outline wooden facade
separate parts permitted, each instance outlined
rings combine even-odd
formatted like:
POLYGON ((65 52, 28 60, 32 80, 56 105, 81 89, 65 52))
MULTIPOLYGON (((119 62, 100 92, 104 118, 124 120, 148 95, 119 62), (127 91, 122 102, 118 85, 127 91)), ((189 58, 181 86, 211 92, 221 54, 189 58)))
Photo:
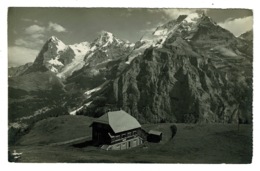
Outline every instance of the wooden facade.
POLYGON ((109 150, 118 150, 127 149, 138 146, 139 145, 143 143, 142 132, 141 126, 137 120, 130 115, 123 111, 117 111, 115 112, 109 112, 105 114, 96 120, 91 124, 92 128, 92 140, 94 145, 100 146, 104 149, 109 150))
POLYGON ((157 131, 153 130, 151 130, 148 132, 147 141, 149 142, 153 142, 157 143, 161 141, 162 139, 162 132, 157 131))
POLYGON ((97 145, 106 144, 113 144, 131 139, 132 138, 139 136, 140 129, 127 130, 127 131, 122 132, 118 133, 114 133, 110 126, 106 124, 95 122, 93 122, 92 127, 92 139, 93 143, 97 145))

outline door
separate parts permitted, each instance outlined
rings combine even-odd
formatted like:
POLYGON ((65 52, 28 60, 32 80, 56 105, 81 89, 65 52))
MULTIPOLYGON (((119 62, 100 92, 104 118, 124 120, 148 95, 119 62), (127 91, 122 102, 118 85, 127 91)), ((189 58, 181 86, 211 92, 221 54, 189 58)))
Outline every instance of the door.
POLYGON ((137 140, 136 139, 132 141, 132 147, 138 146, 137 145, 137 140))
POLYGON ((127 145, 125 141, 124 143, 121 144, 121 149, 126 149, 127 148, 126 145, 127 145))

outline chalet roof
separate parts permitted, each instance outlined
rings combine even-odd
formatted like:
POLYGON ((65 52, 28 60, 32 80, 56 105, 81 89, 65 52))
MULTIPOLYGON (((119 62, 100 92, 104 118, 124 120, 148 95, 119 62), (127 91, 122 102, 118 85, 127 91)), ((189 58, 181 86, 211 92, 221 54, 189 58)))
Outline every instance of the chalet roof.
POLYGON ((147 133, 150 134, 157 135, 159 136, 163 133, 155 130, 151 130, 147 133))
POLYGON ((106 113, 100 117, 96 120, 94 122, 104 123, 105 124, 109 124, 111 128, 112 128, 115 133, 117 133, 141 127, 140 123, 132 116, 124 111, 122 110, 118 111, 114 111, 106 113))

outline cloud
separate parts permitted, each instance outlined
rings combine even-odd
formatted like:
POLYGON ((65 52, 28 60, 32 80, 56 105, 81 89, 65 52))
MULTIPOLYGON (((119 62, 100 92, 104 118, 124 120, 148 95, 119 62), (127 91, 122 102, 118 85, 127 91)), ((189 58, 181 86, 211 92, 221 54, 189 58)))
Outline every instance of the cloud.
POLYGON ((58 32, 66 32, 66 29, 62 26, 56 23, 50 22, 49 23, 48 29, 51 30, 58 32))
POLYGON ((157 9, 159 8, 155 9, 148 9, 147 11, 151 13, 158 13, 165 14, 162 17, 163 20, 167 20, 172 19, 170 20, 177 19, 179 15, 185 15, 196 12, 198 10, 196 9, 177 9, 163 8, 159 9, 161 8, 157 9))
MULTIPOLYGON (((30 26, 25 29, 25 33, 28 34, 33 35, 31 34, 36 34, 38 35, 34 37, 40 36, 41 37, 42 37, 41 34, 45 33, 47 31, 63 32, 64 32, 68 31, 62 26, 56 23, 50 22, 49 21, 48 27, 40 26, 36 24, 30 26)), ((22 19, 25 20, 31 20, 29 19, 22 19)))
POLYGON ((149 25, 152 23, 149 21, 147 21, 146 24, 149 25))
POLYGON ((26 18, 22 18, 21 20, 27 22, 31 22, 38 23, 38 20, 34 20, 26 18))
MULTIPOLYGON (((42 47, 45 41, 44 40, 47 34, 54 32, 66 32, 66 29, 57 23, 49 22, 48 26, 42 26, 35 24, 28 26, 24 31, 25 34, 23 34, 14 41, 14 45, 13 46, 9 48, 9 63, 11 66, 15 66, 24 64, 24 63, 33 61, 38 52, 39 51, 34 49, 38 49, 42 47)), ((21 20, 28 22, 33 22, 33 20, 32 20, 24 18, 21 20)))
POLYGON ((27 42, 25 40, 21 39, 16 39, 14 44, 19 46, 27 44, 27 42))
POLYGON ((17 66, 22 65, 29 62, 33 62, 38 54, 38 50, 36 50, 28 48, 16 46, 12 46, 8 48, 8 67, 17 66))
POLYGON ((37 39, 31 38, 30 37, 25 39, 20 38, 15 40, 14 44, 18 46, 21 46, 29 48, 37 48, 38 46, 43 44, 44 42, 43 40, 39 39, 35 38, 37 39))
POLYGON ((146 10, 151 13, 155 13, 164 14, 161 16, 162 20, 168 21, 166 20, 173 20, 178 18, 180 14, 181 15, 187 15, 195 12, 202 13, 202 12, 206 13, 207 11, 207 9, 178 9, 164 8, 160 8, 152 9, 153 8, 146 10))
POLYGON ((38 33, 43 33, 47 30, 46 29, 45 27, 42 27, 38 25, 32 25, 30 26, 25 29, 25 33, 28 34, 36 34, 34 33, 40 34, 38 33))
POLYGON ((179 15, 187 15, 191 13, 193 13, 197 10, 193 9, 195 10, 191 9, 162 9, 162 12, 167 16, 172 19, 177 19, 179 15))
POLYGON ((228 19, 224 22, 218 23, 220 26, 228 30, 234 34, 236 36, 238 36, 247 31, 251 30, 253 27, 253 18, 252 16, 248 16, 248 17, 234 19, 232 20, 233 19, 228 19))
POLYGON ((45 35, 38 33, 31 35, 31 38, 37 39, 45 37, 43 36, 45 35))

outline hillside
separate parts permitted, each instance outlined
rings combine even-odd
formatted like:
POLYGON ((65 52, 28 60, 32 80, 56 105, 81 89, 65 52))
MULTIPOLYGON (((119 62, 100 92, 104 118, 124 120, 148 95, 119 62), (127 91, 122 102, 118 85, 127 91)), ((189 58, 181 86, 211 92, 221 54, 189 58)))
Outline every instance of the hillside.
POLYGON ((240 35, 239 38, 243 39, 250 42, 251 41, 252 43, 253 39, 253 30, 249 30, 251 31, 248 31, 240 35))
POLYGON ((148 124, 141 126, 146 129, 155 129, 163 132, 163 141, 160 143, 146 143, 139 147, 128 150, 116 151, 104 151, 97 147, 90 146, 87 142, 79 144, 58 145, 54 146, 49 144, 56 142, 61 142, 70 139, 90 135, 91 129, 89 125, 93 119, 82 116, 61 116, 58 117, 46 119, 36 124, 28 134, 21 139, 17 145, 8 147, 10 151, 15 150, 23 155, 18 162, 42 163, 49 162, 53 163, 58 162, 81 163, 154 163, 241 163, 250 163, 252 159, 252 129, 251 125, 241 125, 238 132, 237 125, 229 124, 177 124, 177 134, 173 139, 169 139, 171 135, 170 128, 171 123, 155 124, 148 124))
POLYGON ((19 145, 46 145, 65 141, 77 138, 89 136, 91 137, 91 128, 89 127, 93 120, 93 118, 86 117, 82 116, 61 116, 59 117, 53 117, 41 120, 34 125, 29 133, 22 137, 17 143, 19 145))
POLYGON ((27 70, 32 64, 33 63, 27 63, 24 65, 19 66, 15 67, 12 67, 8 68, 8 77, 12 77, 21 75, 21 74, 27 70))

